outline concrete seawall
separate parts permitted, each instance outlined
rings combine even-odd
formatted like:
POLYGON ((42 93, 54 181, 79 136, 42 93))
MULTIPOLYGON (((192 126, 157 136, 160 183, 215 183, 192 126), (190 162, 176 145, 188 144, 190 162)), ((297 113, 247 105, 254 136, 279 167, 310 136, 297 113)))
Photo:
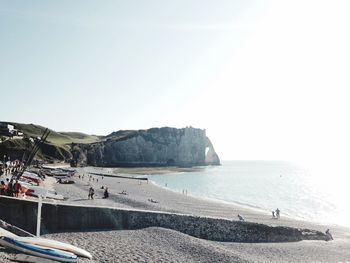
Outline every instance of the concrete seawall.
MULTIPOLYGON (((287 227, 273 227, 262 224, 234 221, 223 219, 185 215, 172 213, 121 209, 102 207, 81 206, 61 204, 43 203, 42 210, 42 218, 41 233, 71 232, 101 230, 118 230, 139 229, 149 227, 160 227, 172 229, 199 238, 216 241, 233 242, 287 242, 305 240, 326 240, 327 236, 322 232, 306 229, 299 229, 287 227)), ((37 202, 0 196, 0 219, 32 233, 36 232, 37 202)))

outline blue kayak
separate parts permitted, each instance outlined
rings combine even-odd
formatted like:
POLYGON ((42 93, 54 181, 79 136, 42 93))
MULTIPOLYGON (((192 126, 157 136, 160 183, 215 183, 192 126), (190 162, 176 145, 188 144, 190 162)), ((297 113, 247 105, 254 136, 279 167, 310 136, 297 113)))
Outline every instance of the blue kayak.
POLYGON ((75 254, 57 249, 42 247, 44 246, 39 246, 26 243, 16 240, 16 237, 11 237, 3 236, 1 237, 0 238, 0 245, 20 251, 24 253, 30 254, 36 256, 50 259, 62 262, 75 262, 77 261, 77 257, 75 254))

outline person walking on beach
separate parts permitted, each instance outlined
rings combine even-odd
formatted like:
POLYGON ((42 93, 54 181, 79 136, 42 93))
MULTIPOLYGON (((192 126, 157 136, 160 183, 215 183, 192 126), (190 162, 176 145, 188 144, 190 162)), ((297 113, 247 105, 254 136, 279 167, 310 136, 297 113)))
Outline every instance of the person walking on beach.
POLYGON ((272 217, 275 218, 275 211, 272 211, 272 217))
POLYGON ((108 187, 106 187, 104 193, 104 197, 102 198, 106 198, 105 199, 109 197, 108 187))
POLYGON ((280 211, 277 207, 276 212, 276 216, 279 220, 280 216, 280 211))
POLYGON ((94 197, 93 199, 94 194, 94 190, 93 187, 90 187, 89 189, 88 198, 89 200, 91 198, 93 201, 94 197))

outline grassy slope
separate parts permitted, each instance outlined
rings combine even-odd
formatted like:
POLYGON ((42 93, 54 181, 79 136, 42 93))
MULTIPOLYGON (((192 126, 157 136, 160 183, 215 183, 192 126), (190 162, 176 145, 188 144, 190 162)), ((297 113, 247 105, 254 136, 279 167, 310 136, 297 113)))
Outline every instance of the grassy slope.
MULTIPOLYGON (((50 129, 50 134, 47 139, 45 143, 41 148, 38 153, 37 157, 41 159, 50 160, 54 161, 55 160, 68 160, 72 158, 72 153, 71 155, 69 144, 74 143, 79 143, 86 144, 96 142, 101 140, 98 136, 83 134, 85 133, 71 132, 57 132, 50 129)), ((0 145, 0 153, 7 154, 10 150, 17 158, 21 158, 23 152, 32 148, 26 142, 21 139, 13 139, 5 142, 0 145)), ((42 126, 33 124, 28 124, 5 122, 13 125, 17 129, 23 132, 25 136, 32 137, 40 137, 43 133, 46 128, 42 126)))
MULTIPOLYGON (((98 136, 83 134, 85 133, 71 132, 58 132, 51 130, 50 129, 50 134, 47 139, 47 141, 53 144, 61 145, 73 143, 91 143, 99 141, 99 137, 98 136)), ((21 130, 25 135, 33 137, 37 137, 42 135, 45 129, 45 127, 38 125, 30 124, 12 123, 12 125, 14 125, 16 129, 21 130)))
MULTIPOLYGON (((106 136, 101 136, 89 135, 78 132, 57 132, 50 129, 50 134, 42 148, 38 153, 38 157, 47 160, 68 160, 72 158, 72 155, 70 145, 72 143, 83 144, 87 144, 112 140, 123 140, 137 135, 141 131, 129 130, 124 130, 112 133, 106 136)), ((5 122, 13 125, 17 129, 23 132, 25 136, 32 137, 40 137, 46 128, 42 126, 33 124, 28 124, 9 122, 5 122)), ((19 152, 25 151, 28 147, 21 139, 13 139, 0 146, 0 153, 2 152, 6 153, 9 149, 16 150, 19 152)), ((86 158, 79 148, 75 148, 80 154, 80 158, 86 158)))
POLYGON ((121 131, 114 132, 108 135, 103 137, 103 139, 108 140, 113 140, 117 141, 123 139, 129 138, 137 135, 139 131, 135 130, 119 130, 121 131))

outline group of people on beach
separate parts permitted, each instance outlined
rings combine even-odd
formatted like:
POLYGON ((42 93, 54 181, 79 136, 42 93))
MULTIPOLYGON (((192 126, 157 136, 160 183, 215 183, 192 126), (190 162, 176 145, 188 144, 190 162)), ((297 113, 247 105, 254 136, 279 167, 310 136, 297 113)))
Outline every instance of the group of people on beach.
MULTIPOLYGON (((7 162, 0 162, 0 179, 1 177, 0 186, 0 195, 4 195, 12 197, 19 197, 24 195, 26 191, 26 188, 22 188, 22 186, 18 180, 17 180, 15 175, 17 174, 21 166, 21 162, 18 160, 12 161, 11 162, 9 156, 7 162)), ((6 159, 5 157, 4 155, 4 159, 6 159)))
MULTIPOLYGON (((95 190, 91 185, 88 191, 88 199, 94 200, 95 190)), ((104 186, 101 186, 101 189, 104 189, 103 198, 104 199, 109 198, 109 194, 108 187, 104 186)), ((89 182, 91 182, 91 180, 94 182, 98 183, 98 179, 96 177, 96 179, 91 175, 89 175, 89 182)), ((84 179, 84 173, 81 177, 81 175, 79 175, 79 179, 85 180, 84 179)), ((102 178, 103 180, 103 175, 102 178)))
MULTIPOLYGON (((272 211, 272 217, 276 219, 279 219, 280 217, 280 211, 278 207, 276 210, 272 211)), ((240 222, 241 221, 245 221, 245 220, 242 215, 238 214, 237 216, 240 222)))
MULTIPOLYGON (((98 178, 94 178, 91 174, 89 174, 87 175, 90 186, 90 187, 88 191, 88 199, 89 199, 93 200, 95 195, 95 189, 91 186, 91 182, 95 182, 98 183, 99 181, 99 179, 98 178)), ((103 197, 101 198, 105 199, 109 198, 109 191, 107 186, 103 186, 103 184, 100 189, 104 189, 103 197)), ((84 180, 85 176, 85 174, 80 175, 80 174, 78 175, 79 179, 84 180)), ((102 176, 102 181, 104 178, 104 176, 102 176)))
POLYGON ((19 197, 22 192, 22 187, 18 180, 14 181, 13 179, 6 178, 6 180, 1 180, 0 185, 0 195, 4 195, 14 197, 19 197))
POLYGON ((17 160, 13 161, 1 162, 0 165, 0 176, 3 175, 8 175, 13 174, 19 171, 21 163, 19 160, 17 160))
POLYGON ((274 211, 272 211, 272 217, 278 219, 280 218, 280 211, 278 208, 274 211))
MULTIPOLYGON (((93 201, 94 197, 95 191, 93 187, 91 185, 88 192, 88 199, 92 199, 93 201)), ((103 198, 105 199, 109 197, 108 187, 103 187, 102 185, 101 189, 104 189, 104 194, 103 198)))

